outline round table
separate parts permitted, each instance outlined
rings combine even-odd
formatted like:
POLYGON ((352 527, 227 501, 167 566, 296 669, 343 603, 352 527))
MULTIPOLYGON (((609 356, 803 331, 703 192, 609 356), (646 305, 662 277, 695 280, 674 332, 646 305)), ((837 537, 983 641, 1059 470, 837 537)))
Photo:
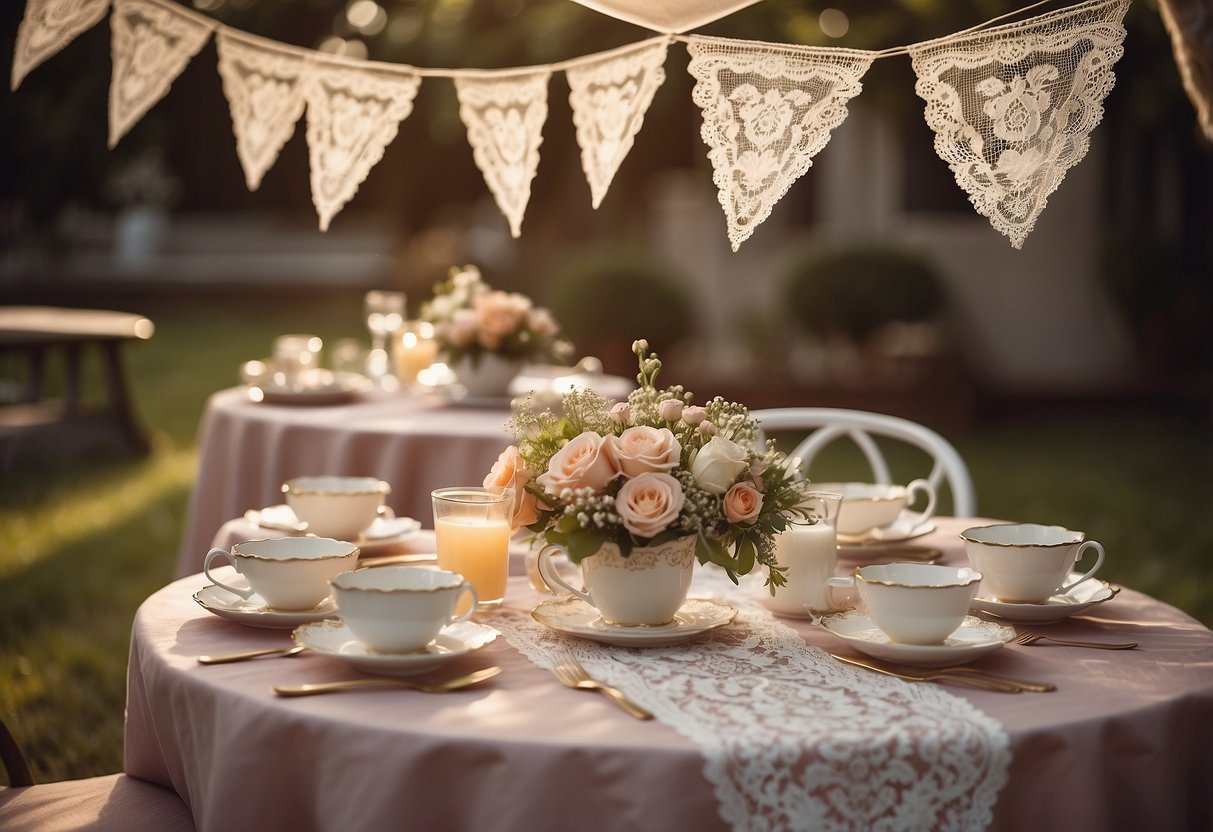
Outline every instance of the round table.
MULTIPOLYGON (((621 829, 724 830, 699 747, 664 723, 634 721, 605 697, 564 688, 502 638, 444 669, 442 677, 498 664, 505 672, 480 686, 440 696, 380 688, 296 699, 276 698, 270 686, 361 676, 342 662, 314 654, 201 667, 196 655, 289 644, 288 633, 245 627, 213 616, 190 600, 205 580, 197 574, 170 584, 143 602, 133 623, 124 752, 126 773, 174 788, 191 807, 198 829, 621 829)), ((1213 632, 1175 608, 1125 588, 1119 595, 1075 618, 1038 628, 1060 638, 1140 642, 1137 650, 1115 652, 1063 647, 1006 647, 976 663, 988 671, 1055 682, 1055 693, 1010 695, 960 687, 946 688, 1004 726, 1012 756, 1008 781, 998 795, 991 829, 1206 829, 1213 818, 1213 759, 1208 750, 1213 724, 1213 632)), ((938 530, 919 542, 944 549, 946 562, 965 561, 957 534, 973 519, 938 518, 938 530)), ((541 599, 519 572, 516 562, 505 606, 527 611, 541 599)), ((838 638, 806 621, 787 621, 808 643, 840 653, 850 652, 838 638)))
MULTIPOLYGON (((398 516, 410 516, 432 526, 431 490, 444 486, 479 485, 511 438, 505 426, 510 416, 507 403, 497 407, 458 406, 439 397, 394 393, 375 393, 348 404, 317 406, 280 405, 251 401, 244 387, 220 391, 210 398, 201 421, 198 440, 199 468, 178 557, 178 577, 199 572, 208 547, 224 523, 251 510, 282 503, 281 484, 295 476, 320 474, 374 476, 389 482, 393 490, 387 500, 398 516)), ((281 536, 275 531, 261 536, 281 536)))

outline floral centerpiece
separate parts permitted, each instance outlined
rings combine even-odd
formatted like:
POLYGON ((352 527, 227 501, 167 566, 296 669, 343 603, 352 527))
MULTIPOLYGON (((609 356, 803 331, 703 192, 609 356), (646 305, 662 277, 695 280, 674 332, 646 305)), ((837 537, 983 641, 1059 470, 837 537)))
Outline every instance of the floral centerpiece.
POLYGON ((798 471, 772 444, 755 448, 758 425, 745 406, 717 397, 699 406, 682 386, 656 387, 662 364, 643 339, 632 344, 639 363, 638 388, 616 404, 587 389, 565 393, 561 414, 538 412, 528 405, 518 406, 509 426, 517 441, 502 453, 484 483, 515 488, 514 528, 527 527, 550 543, 565 547, 571 561, 582 566, 589 585, 587 565, 609 550, 626 560, 675 540, 686 541, 688 584, 691 551, 700 563, 719 564, 735 582, 758 564, 768 567, 767 583, 773 590, 786 582, 775 555, 774 538, 792 522, 812 522, 804 505, 807 489, 798 471))
POLYGON ((480 271, 475 266, 453 267, 447 279, 435 285, 433 298, 421 307, 420 317, 433 324, 440 351, 447 363, 452 366, 465 359, 476 365, 487 355, 522 361, 566 362, 573 352, 572 344, 561 335, 560 328, 548 309, 534 305, 531 299, 520 293, 495 290, 483 281, 480 271))

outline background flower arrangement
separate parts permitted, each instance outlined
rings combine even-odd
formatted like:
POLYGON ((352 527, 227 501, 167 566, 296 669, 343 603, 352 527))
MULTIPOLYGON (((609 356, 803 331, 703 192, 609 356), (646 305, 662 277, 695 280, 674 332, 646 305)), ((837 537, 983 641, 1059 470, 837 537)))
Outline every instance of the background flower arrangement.
POLYGON ((485 354, 493 354, 509 359, 559 363, 567 363, 573 352, 573 346, 565 337, 548 309, 536 306, 526 295, 493 289, 483 281, 480 271, 475 266, 453 267, 447 279, 435 285, 433 299, 422 306, 419 317, 433 324, 440 352, 449 365, 466 358, 475 366, 485 354))
POLYGON ((769 568, 767 583, 773 588, 786 582, 775 558, 774 539, 789 523, 810 521, 803 504, 807 489, 797 469, 769 443, 763 449, 754 447, 758 426, 745 406, 716 397, 702 406, 693 405, 693 395, 678 384, 661 390, 654 384, 663 365, 644 340, 632 344, 639 363, 638 386, 625 402, 613 403, 590 390, 575 390, 564 395, 562 413, 537 412, 528 404, 518 408, 509 426, 517 441, 500 455, 484 485, 513 486, 516 495, 514 527, 526 526, 550 543, 565 546, 573 564, 596 553, 607 542, 615 543, 625 558, 637 547, 655 546, 687 535, 696 535, 695 553, 700 562, 721 565, 734 581, 761 563, 769 568))

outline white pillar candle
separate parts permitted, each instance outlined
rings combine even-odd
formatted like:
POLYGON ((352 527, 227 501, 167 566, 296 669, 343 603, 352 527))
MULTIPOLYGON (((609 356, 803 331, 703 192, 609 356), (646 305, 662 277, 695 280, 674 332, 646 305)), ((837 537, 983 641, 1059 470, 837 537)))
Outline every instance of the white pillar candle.
POLYGON ((786 585, 777 589, 773 598, 766 589, 763 600, 767 607, 780 614, 807 617, 815 613, 829 612, 831 608, 830 593, 826 581, 835 574, 837 566, 837 544, 835 530, 827 521, 812 525, 792 525, 775 539, 777 560, 780 565, 785 566, 786 585))

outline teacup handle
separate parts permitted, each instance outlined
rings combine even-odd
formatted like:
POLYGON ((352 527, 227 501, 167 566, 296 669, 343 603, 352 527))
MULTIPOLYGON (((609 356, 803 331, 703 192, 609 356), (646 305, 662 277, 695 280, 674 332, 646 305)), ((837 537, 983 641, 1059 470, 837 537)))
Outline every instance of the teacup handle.
POLYGON ((561 577, 555 565, 551 562, 551 558, 560 551, 560 547, 549 543, 540 550, 538 558, 538 570, 545 583, 551 588, 558 587, 579 598, 593 606, 593 602, 589 594, 571 586, 561 577))
POLYGON ((228 560, 232 566, 239 574, 240 568, 233 554, 227 550, 219 548, 212 548, 205 557, 203 571, 206 577, 216 585, 246 600, 256 593, 253 588, 238 588, 225 583, 214 577, 210 572, 212 561, 217 558, 223 558, 228 560))
POLYGON ((378 507, 377 512, 377 517, 383 519, 395 519, 396 516, 393 509, 385 504, 378 507))
POLYGON ((906 486, 908 503, 913 505, 915 492, 919 492, 927 494, 927 505, 919 515, 918 525, 931 518, 934 513, 936 502, 936 491, 929 481, 925 479, 915 479, 906 486))
POLYGON ((1093 577, 1102 565, 1105 556, 1104 549, 1101 544, 1093 540, 1087 540, 1081 544, 1076 554, 1075 563, 1081 560, 1085 551, 1089 549, 1094 549, 1097 553, 1097 559, 1095 565, 1084 574, 1083 576, 1069 584, 1062 586, 1057 592, 1057 594, 1063 594, 1078 585, 1093 577))
POLYGON ((855 579, 853 575, 846 576, 837 576, 831 577, 826 580, 826 585, 831 609, 841 609, 844 605, 842 601, 837 600, 838 594, 834 590, 854 590, 855 586, 855 579))
MULTIPOLYGON (((478 594, 473 586, 465 581, 460 588, 470 593, 472 602, 466 611, 460 615, 448 617, 446 625, 468 620, 477 610, 479 602, 478 594)), ((454 608, 458 608, 458 602, 457 601, 454 608)))

